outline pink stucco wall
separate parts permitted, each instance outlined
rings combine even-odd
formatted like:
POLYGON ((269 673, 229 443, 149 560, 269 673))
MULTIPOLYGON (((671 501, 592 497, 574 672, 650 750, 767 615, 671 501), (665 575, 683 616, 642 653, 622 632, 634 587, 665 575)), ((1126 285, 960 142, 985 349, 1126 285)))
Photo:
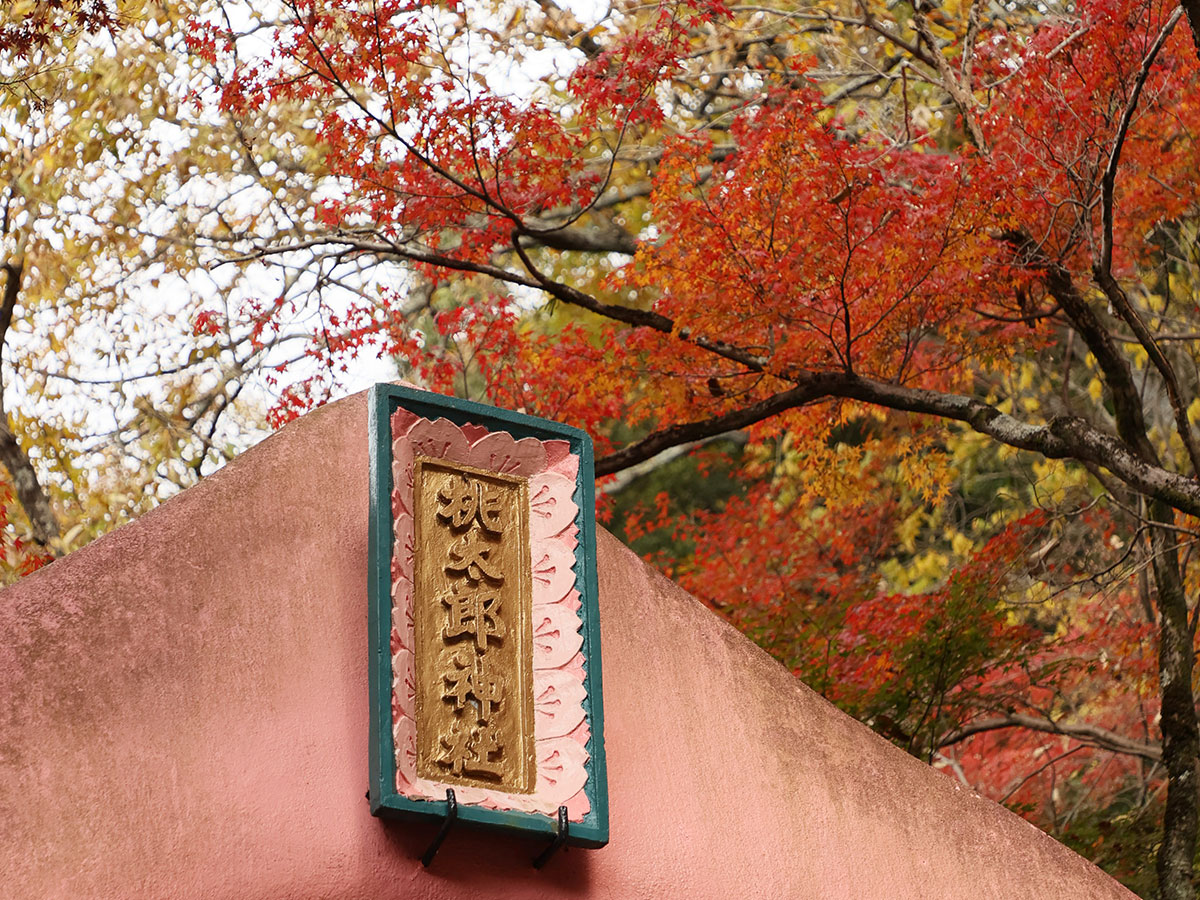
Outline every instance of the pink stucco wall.
POLYGON ((309 415, 146 517, 0 594, 0 895, 16 898, 569 898, 910 898, 1131 897, 1118 885, 1023 821, 903 754, 837 711, 606 534, 600 535, 599 560, 612 842, 605 850, 562 852, 540 873, 528 864, 540 844, 458 829, 428 871, 416 861, 436 829, 374 820, 367 808, 367 649, 366 622, 367 446, 365 396, 359 395, 309 415))

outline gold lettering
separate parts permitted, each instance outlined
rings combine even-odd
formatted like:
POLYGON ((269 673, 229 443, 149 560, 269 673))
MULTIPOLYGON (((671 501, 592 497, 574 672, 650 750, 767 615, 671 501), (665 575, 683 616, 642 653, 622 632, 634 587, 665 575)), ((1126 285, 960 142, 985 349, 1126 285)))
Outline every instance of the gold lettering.
POLYGON ((486 542, 479 532, 473 530, 467 532, 449 547, 450 561, 445 564, 445 568, 448 573, 464 575, 471 584, 476 584, 485 578, 497 584, 503 583, 504 575, 499 563, 491 559, 493 552, 497 549, 497 545, 486 542))
POLYGON ((435 780, 499 788, 511 792, 531 792, 536 781, 533 723, 531 607, 532 579, 529 540, 527 480, 420 456, 414 466, 415 553, 414 557, 417 690, 418 774, 435 780))
POLYGON ((480 652, 486 651, 489 640, 501 644, 508 628, 500 616, 501 596, 496 591, 470 590, 465 594, 458 593, 458 585, 453 585, 451 590, 441 596, 441 603, 447 607, 447 620, 442 633, 447 641, 467 635, 473 637, 480 652))
POLYGON ((473 648, 464 648, 452 654, 447 654, 442 659, 450 664, 442 666, 444 687, 442 697, 452 701, 456 711, 465 711, 473 706, 480 724, 490 721, 494 707, 500 705, 504 695, 505 685, 503 675, 493 666, 492 655, 473 652, 473 648), (469 698, 474 704, 468 703, 469 698))
POLYGON ((481 480, 474 480, 463 474, 459 473, 446 478, 436 493, 440 504, 437 515, 450 523, 452 529, 459 530, 467 526, 474 520, 486 531, 492 534, 501 534, 504 528, 504 503, 501 490, 481 480))
POLYGON ((451 725, 449 730, 439 736, 440 753, 437 758, 437 763, 446 768, 455 776, 464 777, 471 775, 484 776, 491 778, 503 777, 504 771, 503 760, 495 760, 491 757, 501 755, 502 749, 496 728, 488 724, 471 727, 457 721, 451 725))

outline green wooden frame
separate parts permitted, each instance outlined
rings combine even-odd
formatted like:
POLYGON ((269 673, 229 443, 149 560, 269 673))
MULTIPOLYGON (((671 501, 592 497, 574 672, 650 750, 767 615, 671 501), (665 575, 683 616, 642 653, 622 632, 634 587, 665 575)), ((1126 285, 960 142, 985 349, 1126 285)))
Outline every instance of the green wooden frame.
MULTIPOLYGON (((607 778, 604 742, 600 635, 595 540, 594 460, 591 439, 584 431, 552 421, 391 384, 377 384, 371 391, 369 405, 370 462, 369 561, 369 596, 370 808, 373 815, 437 821, 446 819, 449 803, 407 798, 397 793, 391 705, 392 667, 390 649, 391 609, 391 567, 393 542, 391 417, 400 407, 429 420, 445 418, 459 426, 469 423, 509 433, 513 438, 565 439, 580 461, 573 500, 577 503, 576 589, 580 593, 586 696, 583 709, 590 728, 585 792, 592 807, 582 822, 570 822, 567 843, 585 847, 603 847, 609 839, 607 778)), ((557 836, 557 819, 553 816, 458 804, 457 820, 482 826, 549 837, 557 836)))

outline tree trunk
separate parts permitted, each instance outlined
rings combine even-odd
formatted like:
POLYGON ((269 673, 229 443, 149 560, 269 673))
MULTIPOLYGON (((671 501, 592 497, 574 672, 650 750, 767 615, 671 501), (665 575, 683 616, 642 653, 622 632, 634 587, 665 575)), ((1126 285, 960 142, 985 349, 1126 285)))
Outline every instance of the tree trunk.
MULTIPOLYGON (((1168 777, 1168 783, 1162 842, 1157 860, 1159 895, 1163 900, 1195 900, 1196 892, 1193 881, 1193 864, 1196 848, 1198 821, 1197 763, 1200 756, 1200 740, 1192 684, 1194 653, 1185 592, 1181 576, 1175 534, 1167 528, 1152 528, 1149 537, 1156 587, 1159 622, 1159 668, 1161 703, 1162 754, 1168 777)), ((1150 520, 1169 526, 1174 524, 1174 511, 1164 503, 1157 501, 1150 503, 1150 520)))
POLYGON ((1181 0, 1181 4, 1187 16, 1197 54, 1200 58, 1200 0, 1181 0))
POLYGON ((57 556, 58 549, 51 544, 52 539, 59 537, 58 524, 48 499, 41 487, 29 458, 20 447, 7 421, 0 421, 0 461, 9 471, 17 498, 29 519, 34 540, 57 556))
MULTIPOLYGON (((0 463, 8 470, 18 501, 28 516, 35 541, 57 556, 59 548, 51 544, 52 539, 59 537, 60 531, 48 498, 42 488, 29 458, 20 446, 8 422, 3 396, 5 385, 2 369, 0 371, 0 463)), ((24 258, 18 254, 10 261, 0 265, 6 276, 3 293, 0 297, 0 348, 5 341, 19 296, 24 269, 24 258)))

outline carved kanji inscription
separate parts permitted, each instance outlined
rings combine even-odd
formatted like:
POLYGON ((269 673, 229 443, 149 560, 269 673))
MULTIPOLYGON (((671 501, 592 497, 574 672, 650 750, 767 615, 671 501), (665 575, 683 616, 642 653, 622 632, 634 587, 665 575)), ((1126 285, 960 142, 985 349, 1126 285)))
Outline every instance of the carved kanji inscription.
POLYGON ((439 781, 529 793, 536 781, 533 717, 531 613, 532 582, 529 540, 527 480, 420 456, 414 463, 416 697, 417 775, 439 781))

